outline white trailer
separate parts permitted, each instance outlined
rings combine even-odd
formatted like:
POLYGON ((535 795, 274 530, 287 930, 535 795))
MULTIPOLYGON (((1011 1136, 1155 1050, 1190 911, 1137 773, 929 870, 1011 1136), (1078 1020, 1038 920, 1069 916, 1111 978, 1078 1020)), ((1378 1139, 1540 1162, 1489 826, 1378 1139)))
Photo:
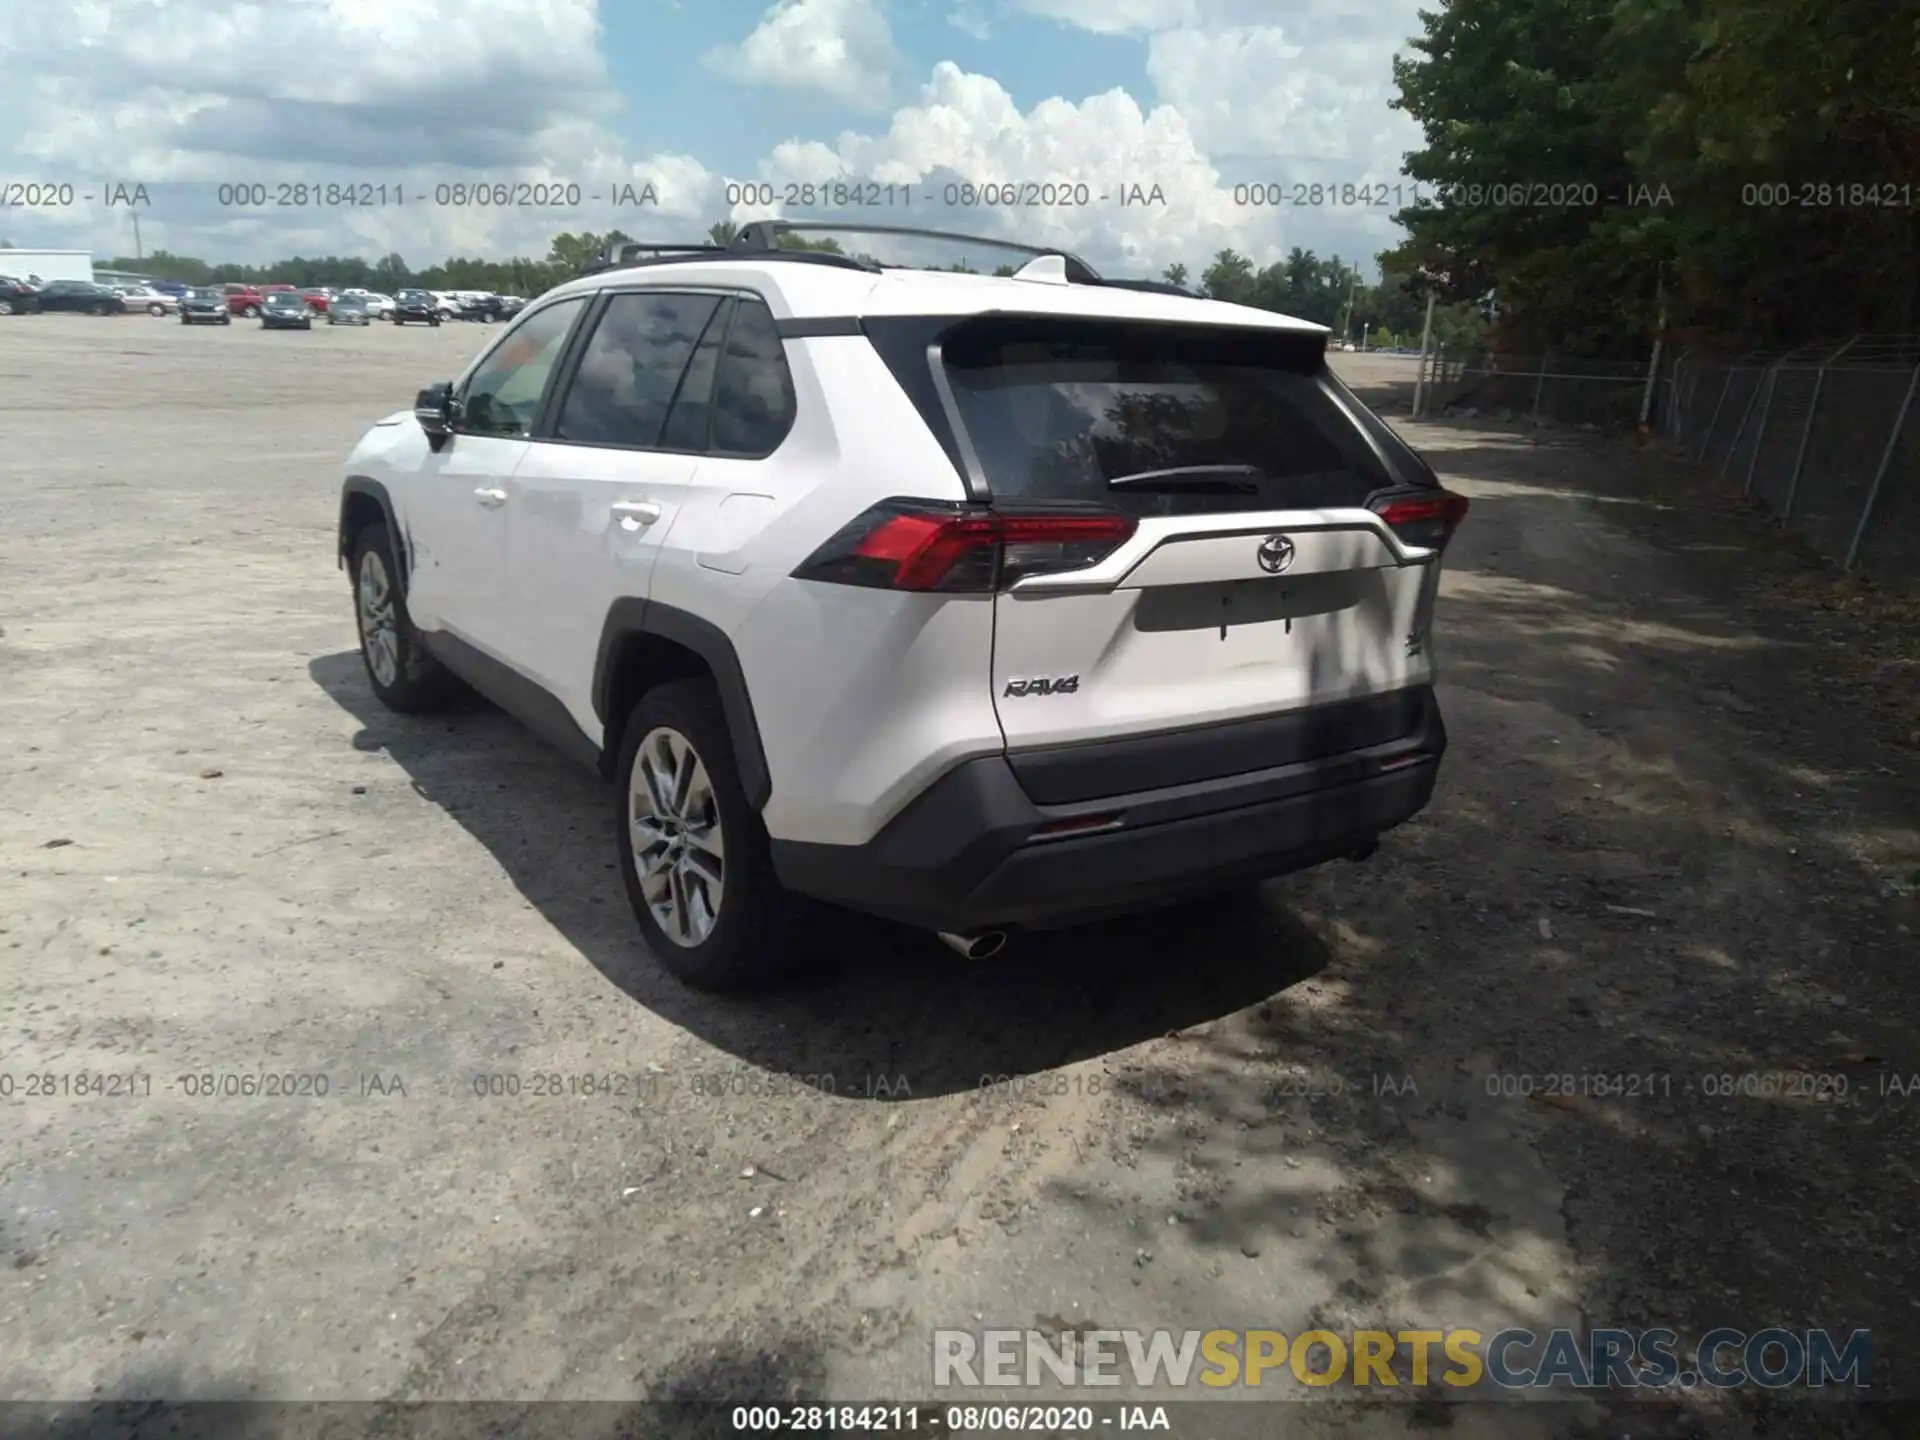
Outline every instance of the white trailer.
POLYGON ((77 280, 91 282, 95 279, 92 252, 84 250, 57 250, 14 248, 0 248, 0 274, 37 283, 56 280, 77 280))

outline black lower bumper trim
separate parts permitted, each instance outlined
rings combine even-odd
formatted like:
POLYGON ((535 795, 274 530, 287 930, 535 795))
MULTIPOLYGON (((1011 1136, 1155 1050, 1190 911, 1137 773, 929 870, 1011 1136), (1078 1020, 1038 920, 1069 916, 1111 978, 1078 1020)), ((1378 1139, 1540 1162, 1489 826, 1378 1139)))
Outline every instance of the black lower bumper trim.
POLYGON ((843 846, 775 840, 772 857, 783 883, 794 891, 930 929, 964 932, 998 928, 1047 928, 1132 910, 1224 885, 1284 874, 1354 853, 1419 812, 1430 800, 1447 738, 1436 706, 1428 703, 1414 732, 1386 744, 1238 776, 1066 806, 1036 806, 1004 755, 971 759, 945 774, 867 845, 843 846), (1063 822, 1108 816, 1118 820, 1095 833, 1048 838, 1046 830, 1063 822))

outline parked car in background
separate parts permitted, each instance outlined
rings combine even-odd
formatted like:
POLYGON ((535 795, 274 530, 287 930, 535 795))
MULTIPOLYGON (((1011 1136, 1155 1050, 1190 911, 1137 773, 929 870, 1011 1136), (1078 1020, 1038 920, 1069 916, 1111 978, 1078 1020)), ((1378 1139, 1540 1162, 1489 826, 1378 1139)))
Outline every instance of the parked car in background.
POLYGON ((324 314, 328 311, 334 297, 334 292, 326 287, 310 287, 299 292, 309 308, 324 314))
POLYGON ((393 315, 395 304, 393 297, 384 294, 364 292, 344 292, 353 294, 365 304, 369 313, 374 319, 389 320, 393 315))
POLYGON ((256 318, 260 313, 265 301, 264 293, 251 285, 240 283, 227 283, 222 287, 226 295, 230 313, 243 318, 256 318))
POLYGON ((501 318, 502 312, 500 297, 490 294, 475 292, 461 292, 458 319, 486 322, 495 322, 501 318))
POLYGON ((17 277, 0 276, 0 315, 7 315, 37 312, 40 308, 37 287, 17 277))
POLYGON ((370 325, 373 317, 363 297, 354 295, 342 295, 334 298, 325 313, 328 325, 370 325))
POLYGON ((437 328, 441 323, 440 302, 431 292, 415 289, 401 290, 395 297, 390 317, 395 326, 410 323, 425 323, 437 328))
POLYGON ((260 292, 264 295, 269 295, 277 293, 298 293, 299 287, 285 283, 273 283, 260 286, 260 292))
POLYGON ((150 288, 164 295, 170 296, 177 301, 194 287, 182 282, 166 281, 156 281, 151 283, 150 288))
POLYGON ((528 297, 509 295, 497 296, 501 306, 501 319, 509 318, 520 313, 528 303, 528 297))
POLYGON ((439 317, 443 320, 449 320, 459 318, 462 307, 462 301, 455 293, 448 291, 433 291, 428 293, 433 297, 439 317))
POLYGON ((195 287, 187 290, 179 300, 180 321, 184 325, 203 323, 230 325, 232 320, 229 298, 224 289, 212 287, 195 287))
POLYGON ((286 289, 266 295, 260 313, 262 329, 291 328, 311 330, 313 322, 313 312, 299 292, 286 289))
POLYGON ((179 300, 148 286, 128 285, 114 287, 120 298, 122 309, 128 312, 144 311, 156 317, 161 317, 177 312, 179 300))
POLYGON ((119 294, 103 285, 78 280, 55 280, 48 283, 39 290, 37 298, 41 309, 48 312, 62 311, 98 315, 115 315, 124 313, 119 294))

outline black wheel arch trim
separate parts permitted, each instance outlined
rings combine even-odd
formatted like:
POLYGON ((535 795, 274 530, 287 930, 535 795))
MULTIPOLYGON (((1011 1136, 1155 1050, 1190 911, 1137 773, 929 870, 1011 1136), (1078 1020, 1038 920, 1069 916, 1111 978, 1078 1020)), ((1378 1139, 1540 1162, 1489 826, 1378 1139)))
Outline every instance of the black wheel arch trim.
POLYGON ((616 656, 625 637, 645 634, 686 647, 704 661, 714 676, 734 749, 734 757, 747 800, 756 811, 763 809, 772 792, 771 776, 744 671, 731 640, 716 625, 688 612, 652 600, 630 597, 614 601, 605 620, 596 657, 591 702, 606 734, 603 750, 612 753, 614 730, 626 717, 610 713, 617 675, 616 656))
POLYGON ((348 522, 355 497, 367 497, 378 503, 389 534, 393 539, 396 549, 395 559, 401 573, 398 578, 403 587, 407 584, 410 573, 410 541, 398 522, 389 494, 384 485, 370 477, 353 475, 343 482, 340 507, 337 562, 344 568, 350 556, 353 535, 348 522))

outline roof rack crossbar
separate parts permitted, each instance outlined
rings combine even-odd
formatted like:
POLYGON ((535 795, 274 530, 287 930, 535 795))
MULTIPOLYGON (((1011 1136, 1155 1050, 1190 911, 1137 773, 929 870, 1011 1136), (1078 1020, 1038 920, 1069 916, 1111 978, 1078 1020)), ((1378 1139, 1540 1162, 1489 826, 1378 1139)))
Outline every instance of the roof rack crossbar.
POLYGON ((946 241, 1007 250, 1035 257, 1058 256, 1065 262, 1068 277, 1073 283, 1100 284, 1102 278, 1083 259, 1059 247, 1041 246, 997 238, 914 227, 905 227, 854 221, 802 221, 771 220, 751 222, 741 228, 728 248, 735 253, 764 253, 781 251, 779 236, 799 232, 844 233, 946 241))

